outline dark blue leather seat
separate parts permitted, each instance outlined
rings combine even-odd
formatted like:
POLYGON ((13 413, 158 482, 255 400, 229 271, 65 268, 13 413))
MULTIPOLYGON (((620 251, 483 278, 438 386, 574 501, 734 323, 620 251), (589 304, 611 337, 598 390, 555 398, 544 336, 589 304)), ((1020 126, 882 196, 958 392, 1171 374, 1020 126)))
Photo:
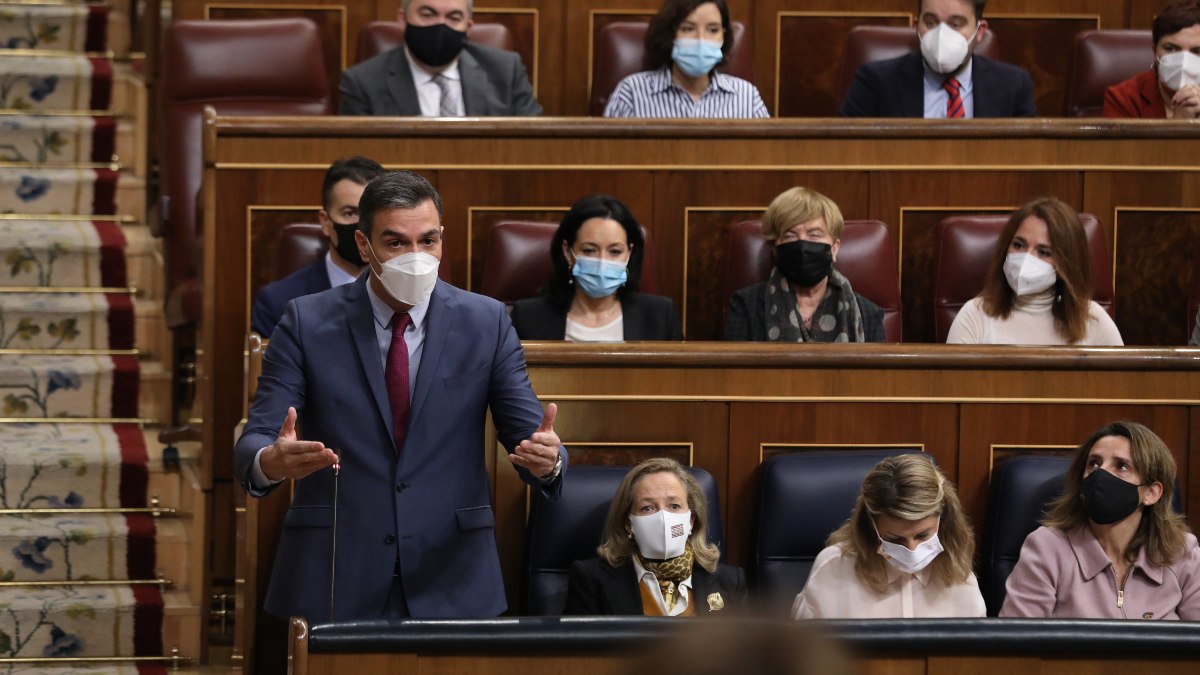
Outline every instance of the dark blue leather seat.
POLYGON ((919 451, 910 448, 878 448, 880 449, 806 452, 772 457, 760 467, 760 476, 752 563, 755 583, 769 607, 778 607, 790 602, 805 584, 815 558, 824 547, 827 537, 849 518, 865 477, 876 464, 885 458, 919 451))
POLYGON ((1047 506, 1062 490, 1064 475, 1070 464, 1070 457, 1023 455, 1008 459, 999 465, 992 475, 984 535, 979 547, 982 551, 981 588, 990 616, 997 616, 1005 597, 1005 581, 1016 565, 1025 538, 1037 528, 1047 506))
MULTIPOLYGON (((560 616, 565 608, 568 580, 568 569, 573 561, 594 557, 602 536, 609 505, 621 481, 631 467, 586 466, 572 466, 564 476, 561 497, 555 502, 533 493, 528 528, 526 614, 560 616)), ((689 470, 705 494, 709 504, 708 540, 721 548, 723 562, 725 557, 718 491, 715 479, 705 470, 693 467, 689 470)))

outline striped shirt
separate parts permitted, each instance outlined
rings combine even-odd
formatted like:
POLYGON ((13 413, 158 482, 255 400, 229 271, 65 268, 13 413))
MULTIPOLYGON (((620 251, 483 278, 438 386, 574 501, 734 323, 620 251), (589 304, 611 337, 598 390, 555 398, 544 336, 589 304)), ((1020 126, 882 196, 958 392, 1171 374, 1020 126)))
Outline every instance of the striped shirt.
POLYGON ((712 71, 709 85, 697 100, 672 80, 670 65, 659 70, 636 73, 623 79, 612 94, 604 111, 604 117, 675 118, 769 118, 769 113, 756 87, 746 80, 712 71))

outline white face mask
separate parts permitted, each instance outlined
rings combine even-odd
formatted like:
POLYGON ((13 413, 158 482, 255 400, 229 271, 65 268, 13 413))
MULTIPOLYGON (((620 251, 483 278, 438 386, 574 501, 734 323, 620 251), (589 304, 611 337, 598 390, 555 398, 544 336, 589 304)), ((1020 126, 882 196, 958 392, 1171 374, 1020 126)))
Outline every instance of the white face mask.
POLYGON ((953 72, 963 65, 969 55, 970 41, 960 33, 944 23, 939 23, 936 27, 928 31, 920 40, 921 52, 928 66, 937 73, 948 74, 953 72))
POLYGON ((1200 57, 1188 51, 1167 53, 1158 59, 1158 76, 1161 83, 1168 89, 1172 91, 1177 91, 1186 86, 1200 83, 1200 57))
POLYGON ((1007 254, 1003 267, 1006 278, 1010 286, 1017 296, 1021 296, 1040 293, 1049 289, 1055 285, 1057 278, 1055 268, 1049 263, 1040 259, 1035 255, 1014 252, 1007 254))
POLYGON ((671 512, 661 510, 653 514, 629 517, 635 541, 643 558, 654 560, 663 560, 679 556, 684 553, 686 544, 691 534, 691 511, 671 512))
MULTIPOLYGON (((377 275, 383 287, 396 301, 409 306, 416 306, 429 298, 436 283, 439 259, 430 254, 422 252, 413 252, 400 255, 381 264, 381 270, 377 275)), ((369 246, 372 258, 379 263, 373 249, 369 246)))
POLYGON ((880 537, 880 547, 878 551, 889 563, 902 572, 912 574, 920 571, 929 565, 944 550, 936 532, 929 539, 920 543, 914 551, 902 545, 885 541, 880 537))

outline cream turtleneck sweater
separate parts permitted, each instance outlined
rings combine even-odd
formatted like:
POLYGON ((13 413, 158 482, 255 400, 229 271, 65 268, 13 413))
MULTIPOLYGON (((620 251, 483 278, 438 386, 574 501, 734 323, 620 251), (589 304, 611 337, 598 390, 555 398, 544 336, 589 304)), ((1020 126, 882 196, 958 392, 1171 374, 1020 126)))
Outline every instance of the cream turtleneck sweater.
MULTIPOLYGON (((1051 311, 1054 299, 1054 289, 1042 293, 1018 296, 1009 318, 993 318, 984 313, 980 297, 974 298, 961 309, 950 328, 946 343, 957 344, 1061 345, 1067 344, 1056 329, 1051 311)), ((1093 301, 1089 303, 1089 316, 1086 335, 1075 345, 1080 346, 1122 346, 1123 341, 1115 324, 1105 310, 1093 301)))

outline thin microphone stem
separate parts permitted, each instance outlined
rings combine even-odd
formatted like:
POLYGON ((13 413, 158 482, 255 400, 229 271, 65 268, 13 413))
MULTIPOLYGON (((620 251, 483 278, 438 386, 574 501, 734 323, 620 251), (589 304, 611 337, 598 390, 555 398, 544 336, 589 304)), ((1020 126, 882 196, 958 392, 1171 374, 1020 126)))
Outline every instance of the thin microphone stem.
POLYGON ((329 591, 329 618, 330 622, 334 622, 334 602, 336 571, 336 554, 338 521, 337 517, 338 509, 338 489, 340 469, 340 464, 336 462, 333 466, 333 477, 334 481, 333 494, 333 515, 330 570, 329 591))

